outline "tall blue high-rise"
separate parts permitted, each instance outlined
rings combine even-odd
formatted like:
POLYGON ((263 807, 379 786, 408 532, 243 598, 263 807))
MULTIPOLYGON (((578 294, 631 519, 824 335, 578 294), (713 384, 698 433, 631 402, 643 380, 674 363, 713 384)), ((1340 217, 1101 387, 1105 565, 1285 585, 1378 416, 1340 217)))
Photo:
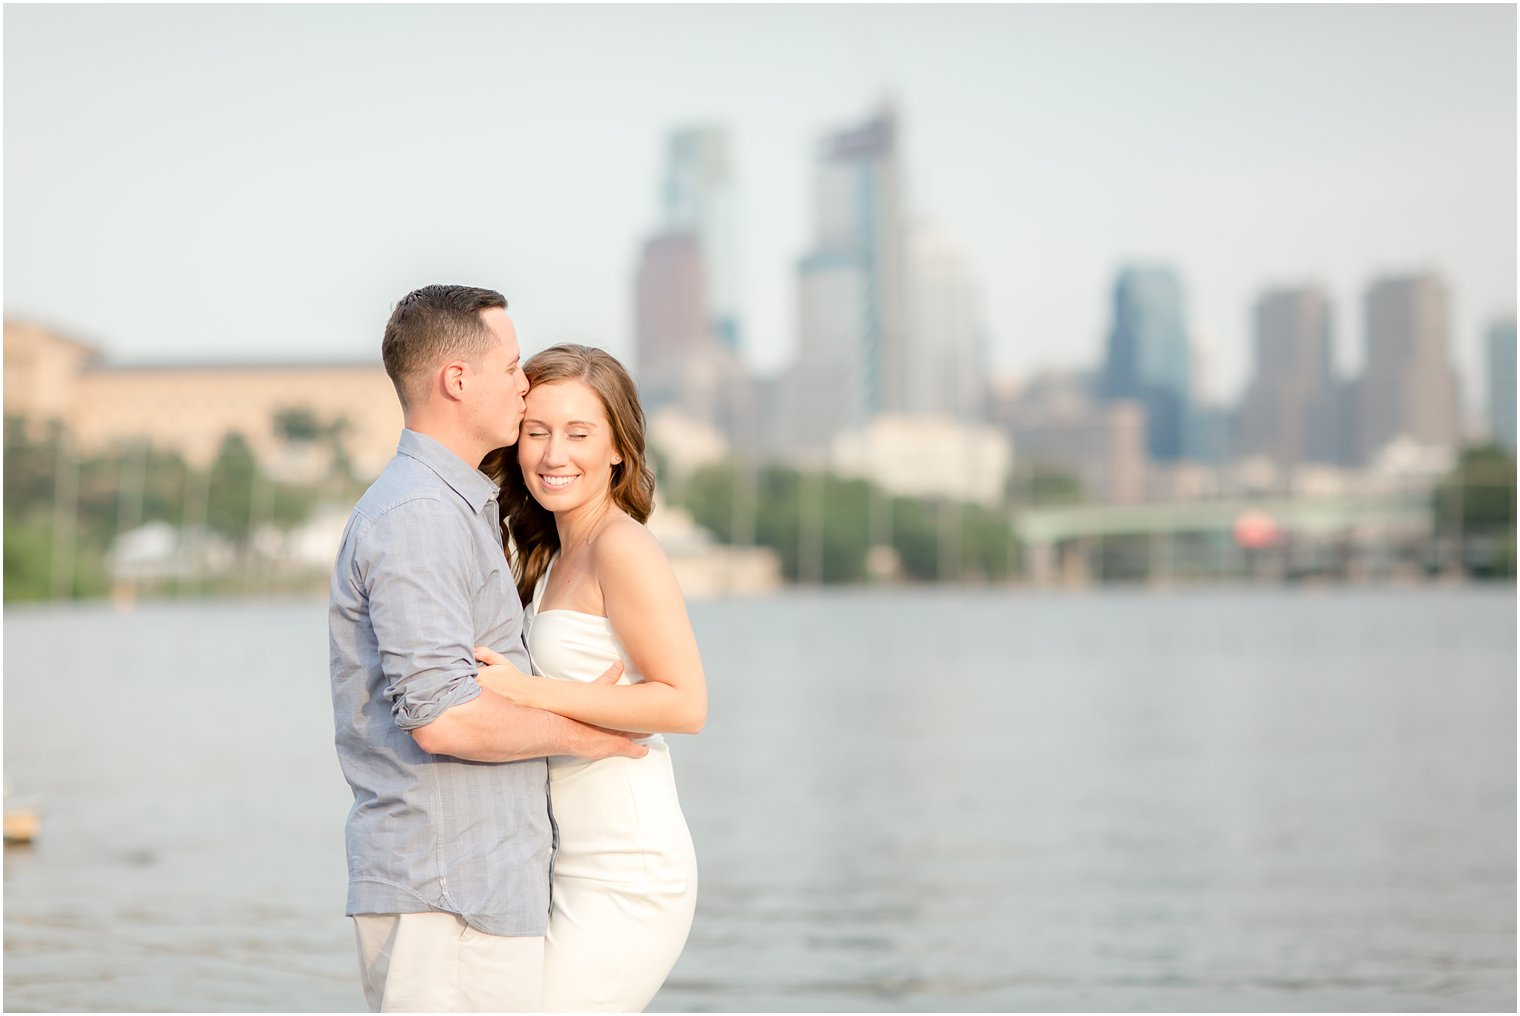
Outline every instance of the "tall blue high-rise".
POLYGON ((1514 451, 1516 447, 1516 388, 1517 380, 1516 363, 1516 320, 1511 319, 1495 322, 1487 332, 1487 357, 1489 433, 1494 440, 1514 451))
POLYGON ((1115 288, 1113 325, 1109 336, 1102 385, 1103 397, 1108 400, 1130 399, 1142 402, 1147 415, 1147 449, 1152 458, 1171 461, 1185 456, 1191 380, 1191 350, 1185 321, 1181 285, 1173 270, 1158 266, 1135 266, 1120 271, 1115 288))

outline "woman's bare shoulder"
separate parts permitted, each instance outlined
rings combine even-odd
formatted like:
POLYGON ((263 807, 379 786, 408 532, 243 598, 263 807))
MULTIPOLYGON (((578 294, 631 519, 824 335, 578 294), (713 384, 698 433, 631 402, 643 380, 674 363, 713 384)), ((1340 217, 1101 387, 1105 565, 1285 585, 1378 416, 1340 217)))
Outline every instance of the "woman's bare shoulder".
POLYGON ((670 564, 661 545, 646 526, 626 515, 609 523, 599 534, 592 547, 593 566, 602 582, 625 580, 646 582, 656 575, 671 573, 670 564))
POLYGON ((630 559, 642 561, 654 557, 664 560, 664 552, 657 540, 647 527, 626 515, 620 514, 617 518, 610 521, 598 534, 592 546, 593 558, 600 564, 616 564, 619 560, 630 559))

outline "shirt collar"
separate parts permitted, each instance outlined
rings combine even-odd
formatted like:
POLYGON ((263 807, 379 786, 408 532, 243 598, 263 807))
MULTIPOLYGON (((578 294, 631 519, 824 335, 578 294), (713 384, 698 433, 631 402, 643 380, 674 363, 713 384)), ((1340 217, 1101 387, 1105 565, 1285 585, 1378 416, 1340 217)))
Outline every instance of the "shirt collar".
POLYGON ((478 513, 488 503, 496 499, 500 489, 477 469, 470 466, 436 439, 410 429, 403 429, 396 453, 414 458, 432 470, 478 513))

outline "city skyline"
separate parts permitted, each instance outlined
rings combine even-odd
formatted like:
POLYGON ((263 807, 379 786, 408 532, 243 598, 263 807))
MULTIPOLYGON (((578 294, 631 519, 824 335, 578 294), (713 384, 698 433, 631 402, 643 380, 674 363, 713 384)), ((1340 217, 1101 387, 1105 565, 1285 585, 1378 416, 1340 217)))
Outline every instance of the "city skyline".
POLYGON ((1180 275, 1193 339, 1204 343, 1214 399, 1234 402, 1250 380, 1252 307, 1270 289, 1317 284, 1328 294, 1339 375, 1360 367, 1366 339, 1361 297, 1376 276, 1434 271, 1451 287, 1451 346, 1468 408, 1482 405, 1484 335, 1515 308, 1514 8, 738 8, 395 8, 6 8, 5 311, 100 344, 115 361, 369 358, 388 307, 411 286, 447 277, 506 290, 527 348, 584 340, 633 358, 633 283, 640 243, 656 226, 668 135, 702 123, 723 127, 733 144, 738 311, 748 365, 772 373, 796 355, 796 261, 809 249, 811 158, 818 138, 866 118, 886 94, 901 108, 905 214, 944 225, 982 286, 994 374, 1027 376, 1042 367, 1101 364, 1114 279, 1129 262, 1168 262, 1180 275), (784 42, 788 73, 775 75, 768 55, 784 42))

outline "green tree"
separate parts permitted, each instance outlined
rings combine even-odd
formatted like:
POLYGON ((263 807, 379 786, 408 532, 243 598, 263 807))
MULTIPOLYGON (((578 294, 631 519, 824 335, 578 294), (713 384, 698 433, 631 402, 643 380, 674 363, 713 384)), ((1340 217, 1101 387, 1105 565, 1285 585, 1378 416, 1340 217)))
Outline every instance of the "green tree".
POLYGON ((342 487, 347 490, 357 485, 351 458, 347 448, 346 436, 353 428, 352 422, 345 416, 340 415, 327 425, 322 435, 329 444, 334 473, 340 478, 342 487))
MULTIPOLYGON (((699 468, 688 479, 677 502, 689 512, 695 522, 712 532, 721 542, 732 543, 734 537, 732 532, 734 495, 736 480, 735 468, 732 463, 724 462, 699 468)), ((674 496, 674 491, 666 491, 667 496, 674 496)))
MULTIPOLYGON (((111 547, 122 533, 155 520, 182 527, 192 471, 179 454, 155 449, 143 442, 80 458, 59 427, 28 427, 19 417, 4 420, 4 569, 6 602, 48 598, 54 591, 55 526, 62 523, 70 534, 63 547, 73 567, 63 585, 70 597, 102 596, 110 587, 107 563, 111 547), (60 488, 73 493, 63 508, 55 504, 60 488)), ((210 471, 205 522, 246 549, 255 512, 255 489, 262 502, 257 514, 284 529, 308 519, 320 492, 307 485, 277 484, 260 472, 246 441, 238 434, 228 434, 210 471)), ((340 444, 342 420, 327 426, 321 435, 340 444)), ((300 430, 300 422, 294 415, 286 422, 300 430)))
POLYGON ((208 526, 242 547, 248 541, 254 488, 259 479, 256 460, 241 433, 229 432, 224 438, 218 454, 210 469, 206 517, 208 526))
MULTIPOLYGON (((794 470, 771 466, 761 470, 757 484, 756 543, 770 547, 779 553, 783 576, 792 582, 800 579, 801 493, 801 475, 794 470)), ((724 505, 732 508, 732 467, 727 468, 730 494, 724 505)), ((730 510, 729 521, 722 524, 725 532, 730 531, 732 515, 730 510)))
MULTIPOLYGON (((795 582, 811 569, 811 563, 802 561, 804 526, 816 527, 819 578, 826 583, 857 581, 864 577, 868 532, 867 519, 872 488, 864 481, 843 479, 829 475, 805 475, 793 469, 772 465, 759 470, 756 489, 755 542, 778 551, 784 577, 795 582)), ((734 502, 737 479, 734 463, 726 462, 698 468, 684 485, 681 502, 694 519, 724 542, 733 542, 734 502)))
POLYGON ((968 506, 964 509, 961 528, 962 570, 967 577, 976 576, 992 581, 1008 580, 1010 567, 1016 564, 1011 525, 1004 511, 977 506, 968 506))
POLYGON ((3 545, 4 597, 6 602, 46 600, 51 594, 52 532, 50 525, 33 521, 22 521, 8 515, 4 527, 3 545))
POLYGON ((1455 467, 1438 485, 1432 497, 1438 535, 1458 538, 1464 547, 1463 558, 1474 574, 1484 577, 1513 577, 1515 573, 1516 529, 1516 460, 1514 454, 1499 444, 1487 444, 1464 448, 1455 467))
POLYGON ((104 562, 116 514, 116 465, 110 456, 79 457, 61 428, 54 423, 38 431, 17 418, 4 420, 4 494, 5 516, 4 565, 6 601, 48 598, 54 591, 55 553, 62 549, 70 571, 63 578, 63 590, 71 597, 100 595, 109 587, 104 562), (55 503, 61 487, 72 492, 64 506, 55 503), (64 545, 59 548, 55 526, 65 525, 64 545))
POLYGON ((1083 498, 1081 481, 1076 474, 1060 466, 1037 460, 1026 461, 1019 460, 1010 474, 1006 487, 1007 499, 1017 504, 1032 506, 1059 505, 1079 503, 1083 498))
MULTIPOLYGON (((757 480, 755 515, 755 541, 778 552, 784 577, 794 582, 811 573, 812 563, 803 560, 805 526, 817 526, 818 575, 825 584, 858 582, 866 579, 866 557, 877 520, 872 511, 889 511, 890 542, 908 579, 933 582, 941 578, 941 544, 945 537, 941 503, 919 499, 887 497, 866 480, 803 473, 773 464, 760 470, 757 480)), ((1008 570, 1010 532, 1002 513, 975 506, 956 505, 959 548, 958 563, 946 580, 973 575, 1004 579, 1008 570)), ((736 475, 733 463, 720 463, 697 470, 685 486, 681 503, 696 521, 725 542, 732 542, 736 475)))
POLYGON ((163 521, 177 526, 183 524, 187 486, 191 472, 190 467, 178 453, 166 452, 148 447, 142 447, 130 453, 125 461, 125 468, 136 468, 131 456, 142 455, 143 493, 141 522, 163 521))
POLYGON ((313 411, 309 407, 300 406, 281 409, 275 412, 273 421, 275 433, 288 442, 299 443, 313 443, 325 434, 327 429, 322 426, 313 411))
POLYGON ((840 478, 826 473, 822 478, 823 490, 819 511, 822 533, 820 560, 820 580, 826 583, 847 583, 863 581, 870 534, 869 516, 874 487, 865 480, 840 478))
POLYGON ((922 499, 894 498, 892 504, 891 544, 898 555, 905 576, 918 581, 935 581, 939 576, 940 561, 939 554, 940 528, 937 505, 922 499))
POLYGON ((13 520, 27 517, 49 508, 54 494, 56 458, 61 440, 61 430, 55 423, 40 436, 21 418, 8 416, 4 418, 3 502, 7 525, 13 520))

